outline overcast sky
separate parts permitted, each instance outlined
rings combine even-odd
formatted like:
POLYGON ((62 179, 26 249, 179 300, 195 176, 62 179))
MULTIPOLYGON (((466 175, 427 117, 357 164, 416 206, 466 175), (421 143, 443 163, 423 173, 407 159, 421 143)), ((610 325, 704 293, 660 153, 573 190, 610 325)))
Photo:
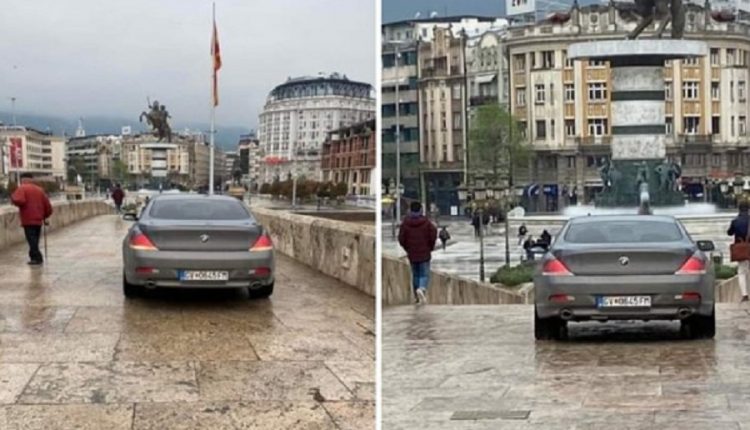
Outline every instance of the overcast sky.
MULTIPOLYGON (((0 110, 10 110, 10 97, 17 97, 16 111, 76 117, 94 115, 134 118, 145 108, 147 96, 166 104, 173 118, 188 121, 208 121, 210 113, 211 39, 211 0, 74 0, 3 0, 0 13, 0 110)), ((216 14, 223 66, 220 72, 220 105, 217 109, 217 124, 255 127, 258 115, 269 91, 288 77, 337 71, 357 80, 373 83, 375 79, 375 0, 216 0, 216 14)))

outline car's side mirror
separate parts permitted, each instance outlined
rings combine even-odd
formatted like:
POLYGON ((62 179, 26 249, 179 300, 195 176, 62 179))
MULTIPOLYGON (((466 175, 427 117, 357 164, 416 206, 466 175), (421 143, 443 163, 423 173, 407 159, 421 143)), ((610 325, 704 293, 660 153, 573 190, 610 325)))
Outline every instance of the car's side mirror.
POLYGON ((713 241, 707 240, 700 240, 696 243, 699 250, 705 252, 715 251, 715 245, 713 241))

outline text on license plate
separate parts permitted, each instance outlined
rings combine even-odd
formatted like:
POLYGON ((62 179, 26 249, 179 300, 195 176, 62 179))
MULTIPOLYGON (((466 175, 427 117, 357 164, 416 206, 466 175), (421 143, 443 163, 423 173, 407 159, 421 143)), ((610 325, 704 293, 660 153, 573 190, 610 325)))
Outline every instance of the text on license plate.
POLYGON ((228 271, 195 271, 183 270, 179 272, 179 277, 181 281, 228 281, 229 277, 228 271))
POLYGON ((651 296, 600 296, 597 301, 598 307, 651 307, 651 296))

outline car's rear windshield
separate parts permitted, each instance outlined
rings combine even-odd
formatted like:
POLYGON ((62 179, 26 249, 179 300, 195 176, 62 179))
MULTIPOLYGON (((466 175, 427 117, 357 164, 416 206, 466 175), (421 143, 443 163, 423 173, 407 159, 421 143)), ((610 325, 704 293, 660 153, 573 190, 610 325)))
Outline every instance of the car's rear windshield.
POLYGON ((149 213, 149 217, 160 219, 183 220, 236 220, 251 219, 250 215, 243 205, 239 202, 218 200, 184 199, 163 199, 165 200, 155 200, 149 213))
POLYGON ((659 221, 635 220, 631 221, 604 221, 577 223, 570 225, 563 239, 569 243, 592 244, 625 243, 640 243, 673 242, 683 240, 683 234, 681 230, 675 223, 659 221))

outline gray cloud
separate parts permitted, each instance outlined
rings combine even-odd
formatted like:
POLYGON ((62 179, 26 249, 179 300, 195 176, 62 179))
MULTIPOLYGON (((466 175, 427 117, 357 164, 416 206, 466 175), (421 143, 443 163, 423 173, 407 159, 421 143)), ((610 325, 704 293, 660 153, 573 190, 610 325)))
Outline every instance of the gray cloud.
MULTIPOLYGON (((136 119, 148 95, 166 104, 176 120, 208 122, 210 112, 211 64, 210 49, 211 25, 211 2, 204 0, 74 0, 3 0, 0 17, 0 110, 9 110, 11 97, 17 97, 17 111, 67 116, 116 116, 136 119)), ((336 71, 347 74, 350 78, 371 83, 375 81, 375 0, 270 0, 262 1, 218 0, 216 6, 223 65, 220 74, 220 105, 217 110, 217 123, 254 127, 268 91, 288 77, 336 71)))

